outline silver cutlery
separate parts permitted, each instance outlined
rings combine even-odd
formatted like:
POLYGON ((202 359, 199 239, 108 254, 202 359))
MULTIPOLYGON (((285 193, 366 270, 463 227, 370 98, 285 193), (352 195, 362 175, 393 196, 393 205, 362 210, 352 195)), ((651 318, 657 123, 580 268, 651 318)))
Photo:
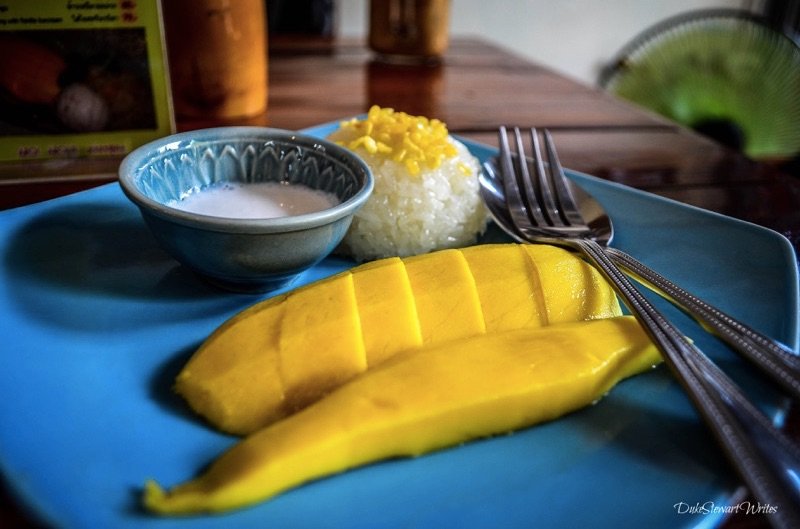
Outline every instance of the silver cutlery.
POLYGON ((500 129, 500 154, 496 163, 488 162, 481 180, 481 191, 488 208, 499 225, 516 239, 523 242, 557 244, 581 252, 603 273, 662 352, 666 363, 680 382, 755 498, 778 509, 768 520, 777 528, 800 527, 800 449, 751 403, 740 388, 656 309, 637 289, 615 263, 654 286, 663 294, 711 328, 734 348, 773 377, 793 396, 800 397, 800 362, 788 348, 764 336, 677 286, 625 253, 607 246, 613 232, 610 220, 595 201, 589 200, 591 208, 579 208, 574 197, 573 187, 564 174, 549 131, 543 132, 547 161, 543 158, 538 132, 531 128, 532 160, 527 156, 521 132, 515 128, 510 143, 508 131, 504 127, 500 129), (586 219, 581 211, 590 211, 586 219))
MULTIPOLYGON (((555 169, 558 179, 552 199, 575 220, 581 217, 590 237, 605 248, 606 252, 616 264, 629 272, 633 277, 681 308, 701 323, 711 329, 733 349, 755 365, 782 387, 789 395, 800 402, 800 357, 784 345, 768 337, 680 287, 625 252, 609 246, 613 235, 613 224, 597 200, 564 176, 557 155, 553 149, 555 169)), ((500 168, 491 161, 484 165, 484 172, 481 176, 481 192, 494 220, 506 233, 519 242, 529 242, 512 221, 506 200, 500 168)))

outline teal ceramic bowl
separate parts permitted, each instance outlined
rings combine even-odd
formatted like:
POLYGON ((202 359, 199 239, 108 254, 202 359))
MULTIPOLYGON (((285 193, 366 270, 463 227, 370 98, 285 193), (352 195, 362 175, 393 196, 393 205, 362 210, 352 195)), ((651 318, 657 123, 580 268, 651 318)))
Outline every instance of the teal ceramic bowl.
POLYGON ((161 246, 178 261, 209 281, 228 290, 248 292, 263 292, 286 286, 300 273, 317 263, 333 251, 345 235, 354 214, 368 198, 373 188, 373 177, 367 165, 350 151, 327 141, 285 130, 256 127, 222 127, 176 134, 152 142, 136 149, 123 160, 119 169, 119 182, 126 196, 139 208, 146 223, 161 246), (242 183, 275 182, 301 185, 335 194, 340 204, 315 213, 264 219, 235 219, 192 213, 168 205, 197 191, 227 182, 242 183))

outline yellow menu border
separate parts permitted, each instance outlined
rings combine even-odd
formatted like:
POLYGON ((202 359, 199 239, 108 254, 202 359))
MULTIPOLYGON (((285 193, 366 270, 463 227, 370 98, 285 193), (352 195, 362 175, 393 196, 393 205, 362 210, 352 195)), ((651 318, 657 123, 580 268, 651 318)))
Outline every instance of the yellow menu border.
POLYGON ((2 166, 5 161, 17 166, 22 162, 26 165, 25 177, 35 178, 36 171, 28 162, 39 160, 121 157, 140 145, 175 132, 160 2, 156 0, 0 0, 0 37, 5 32, 23 32, 27 30, 48 31, 80 29, 85 30, 143 28, 145 34, 146 52, 153 99, 152 104, 155 117, 155 128, 149 129, 105 131, 84 133, 7 135, 0 135, 0 179, 3 175, 2 166))

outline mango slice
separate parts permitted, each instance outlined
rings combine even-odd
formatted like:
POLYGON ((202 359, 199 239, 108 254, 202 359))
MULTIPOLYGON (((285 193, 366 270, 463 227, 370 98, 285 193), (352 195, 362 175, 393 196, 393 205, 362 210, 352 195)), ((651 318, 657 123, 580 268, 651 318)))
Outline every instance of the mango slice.
POLYGON ((540 327, 547 323, 546 307, 537 271, 523 246, 507 247, 503 245, 469 247, 461 250, 467 262, 475 282, 487 333, 529 327, 540 327), (532 295, 536 297, 535 302, 531 302, 532 295))
POLYGON ((176 378, 175 388, 194 409, 214 422, 223 430, 243 429, 241 422, 231 421, 226 418, 245 418, 247 425, 267 424, 285 416, 283 386, 279 370, 279 357, 275 346, 279 341, 280 331, 286 304, 287 295, 281 295, 270 299, 244 310, 225 322, 202 344, 176 378), (257 351, 270 352, 272 354, 253 354, 257 351))
POLYGON ((406 270, 412 289, 419 319, 424 344, 439 343, 454 339, 482 334, 486 331, 475 281, 466 260, 459 250, 443 250, 443 251, 410 257, 404 260, 406 270))
POLYGON ((175 388, 196 412, 218 429, 238 435, 248 434, 291 412, 304 407, 351 378, 399 354, 422 347, 494 331, 543 326, 550 323, 601 318, 622 314, 613 290, 593 267, 564 249, 542 245, 499 244, 477 246, 461 250, 446 250, 403 259, 393 258, 372 262, 335 276, 298 289, 276 300, 270 298, 240 313, 217 329, 191 358, 176 379, 175 388))
POLYGON ((387 258, 360 266, 358 272, 352 275, 356 301, 358 306, 365 351, 367 355, 367 366, 376 366, 400 351, 416 348, 422 346, 422 336, 414 298, 405 264, 398 258, 387 258), (387 325, 387 315, 393 318, 391 325, 387 325))
POLYGON ((547 323, 555 323, 575 321, 585 319, 611 317, 619 314, 618 308, 609 303, 608 294, 609 287, 604 278, 584 261, 576 256, 572 259, 565 258, 563 248, 545 245, 522 245, 521 248, 528 253, 540 285, 540 289, 536 291, 537 295, 541 295, 545 306, 547 323))
POLYGON ((415 456, 481 437, 505 433, 555 418, 597 401, 620 380, 659 363, 660 355, 632 316, 621 317, 494 333, 422 348, 397 357, 357 377, 304 410, 263 429, 233 446, 208 468, 204 474, 166 492, 152 480, 146 483, 143 500, 148 510, 169 515, 224 511, 252 505, 305 482, 372 462, 399 456, 415 456))
POLYGON ((352 274, 341 274, 321 283, 314 290, 304 289, 287 298, 278 345, 280 373, 285 401, 293 409, 301 408, 321 397, 324 390, 336 386, 366 370, 366 358, 361 331, 361 324, 356 303, 352 274), (313 362, 309 362, 307 351, 315 351, 313 362))

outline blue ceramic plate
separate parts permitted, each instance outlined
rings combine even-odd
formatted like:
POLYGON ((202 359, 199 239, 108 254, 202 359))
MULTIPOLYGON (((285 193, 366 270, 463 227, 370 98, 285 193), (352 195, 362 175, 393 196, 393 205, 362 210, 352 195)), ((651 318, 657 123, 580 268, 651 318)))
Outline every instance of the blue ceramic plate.
MULTIPOLYGON (((303 486, 256 507, 221 516, 166 519, 145 514, 137 504, 143 482, 152 476, 168 486, 192 476, 236 439, 216 433, 194 417, 170 390, 172 379, 196 347, 216 326, 260 298, 220 292, 204 285, 157 247, 135 208, 115 184, 0 214, 0 345, 0 469, 10 488, 38 518, 63 528, 410 528, 647 527, 651 529, 716 525, 721 511, 732 506, 737 482, 676 383, 663 367, 621 383, 599 404, 549 424, 421 457, 380 463, 303 486), (698 504, 710 512, 691 513, 698 504)), ((571 175, 609 210, 617 228, 616 245, 754 327, 796 348, 798 331, 798 286, 795 254, 785 238, 768 230, 579 174, 571 175)), ((755 379, 744 364, 676 311, 669 311, 681 328, 753 392, 768 412, 780 420, 780 402, 755 379)), ((353 266, 346 259, 330 258, 300 278, 306 283, 353 266)), ((474 153, 484 159, 492 150, 471 144, 474 153)), ((336 125, 324 125, 309 132, 323 136, 336 125)))

